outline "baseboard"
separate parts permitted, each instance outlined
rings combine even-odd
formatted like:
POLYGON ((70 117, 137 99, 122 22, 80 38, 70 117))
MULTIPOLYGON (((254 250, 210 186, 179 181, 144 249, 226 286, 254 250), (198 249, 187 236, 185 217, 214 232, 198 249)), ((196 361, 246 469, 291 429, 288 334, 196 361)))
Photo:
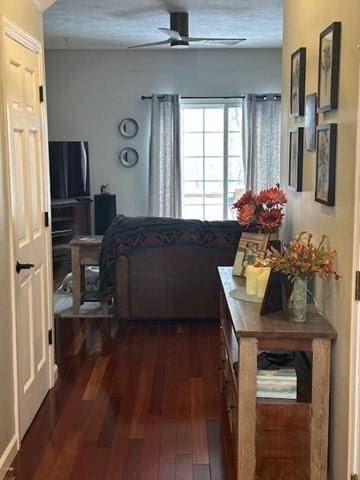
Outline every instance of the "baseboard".
POLYGON ((16 435, 14 435, 10 441, 4 452, 2 454, 0 458, 0 480, 2 480, 5 476, 8 470, 16 455, 17 451, 17 442, 16 435))

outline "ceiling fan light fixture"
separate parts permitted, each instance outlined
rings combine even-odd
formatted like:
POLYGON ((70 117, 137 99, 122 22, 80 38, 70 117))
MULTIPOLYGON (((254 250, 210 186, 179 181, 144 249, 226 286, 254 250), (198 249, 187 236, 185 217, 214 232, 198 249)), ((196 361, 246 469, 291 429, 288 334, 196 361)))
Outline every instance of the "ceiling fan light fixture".
POLYGON ((189 41, 185 40, 172 40, 170 43, 171 47, 174 48, 185 48, 189 47, 189 41))
POLYGON ((188 13, 186 12, 174 12, 170 13, 170 29, 179 32, 180 36, 183 37, 188 37, 189 35, 189 20, 188 13))
POLYGON ((158 29, 169 38, 163 41, 154 42, 138 45, 130 46, 127 48, 139 48, 152 46, 169 45, 173 48, 184 48, 189 47, 190 43, 205 43, 209 44, 215 42, 225 44, 229 46, 235 45, 246 40, 245 38, 233 38, 211 37, 193 37, 189 36, 189 16, 187 12, 170 12, 170 28, 159 27, 158 29))

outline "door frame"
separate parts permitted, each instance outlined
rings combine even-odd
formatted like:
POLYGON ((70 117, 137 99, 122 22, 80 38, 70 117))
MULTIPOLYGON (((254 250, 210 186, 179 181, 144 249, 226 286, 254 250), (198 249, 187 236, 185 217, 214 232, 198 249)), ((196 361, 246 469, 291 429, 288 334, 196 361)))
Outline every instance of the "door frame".
MULTIPOLYGON (((349 434, 348 443, 349 447, 348 462, 348 474, 360 474, 360 447, 359 443, 360 433, 360 386, 359 382, 360 376, 360 301, 354 301, 352 308, 350 343, 350 366, 349 370, 350 376, 349 403, 349 434)), ((353 255, 353 277, 352 291, 355 292, 356 279, 356 271, 360 271, 360 63, 359 66, 358 89, 357 118, 356 153, 354 214, 353 255)))
MULTIPOLYGON (((6 63, 4 51, 0 46, 0 60, 2 91, 4 109, 5 142, 3 151, 4 155, 4 184, 6 192, 7 210, 7 220, 9 236, 9 257, 11 301, 12 348, 14 395, 15 432, 18 450, 21 442, 19 418, 20 410, 18 382, 18 350, 17 345, 16 304, 16 278, 15 265, 16 261, 14 247, 14 233, 11 219, 12 205, 10 186, 10 174, 9 153, 10 149, 9 114, 7 107, 7 93, 8 89, 6 63)), ((30 50, 38 54, 39 81, 44 91, 44 100, 40 105, 40 117, 42 137, 42 154, 44 161, 44 205, 50 216, 50 192, 48 148, 47 116, 45 91, 44 54, 42 43, 4 16, 1 16, 0 29, 1 44, 5 46, 5 38, 8 37, 30 50)), ((48 266, 48 277, 46 283, 46 293, 48 297, 48 330, 54 329, 52 290, 51 230, 49 226, 46 230, 46 245, 45 260, 48 266)), ((54 347, 54 334, 53 336, 53 345, 48 346, 49 363, 48 382, 48 391, 53 387, 57 377, 57 368, 55 364, 54 347)))

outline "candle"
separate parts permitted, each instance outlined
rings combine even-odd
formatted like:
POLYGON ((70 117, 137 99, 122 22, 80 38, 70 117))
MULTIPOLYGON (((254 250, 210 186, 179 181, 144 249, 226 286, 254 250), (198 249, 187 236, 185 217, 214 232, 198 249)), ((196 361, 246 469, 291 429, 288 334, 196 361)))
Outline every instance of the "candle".
POLYGON ((263 269, 260 267, 255 267, 252 265, 248 265, 246 268, 246 274, 245 272, 246 280, 246 293, 249 295, 256 295, 257 293, 257 279, 263 269))
POLYGON ((270 273, 270 268, 264 267, 265 268, 261 268, 262 272, 258 275, 257 280, 256 293, 257 297, 263 298, 264 296, 268 281, 270 273))

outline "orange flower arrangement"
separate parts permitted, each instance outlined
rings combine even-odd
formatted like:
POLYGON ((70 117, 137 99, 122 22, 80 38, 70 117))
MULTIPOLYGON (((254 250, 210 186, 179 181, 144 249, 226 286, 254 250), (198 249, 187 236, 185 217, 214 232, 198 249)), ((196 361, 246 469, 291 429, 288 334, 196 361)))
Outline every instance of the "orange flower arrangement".
POLYGON ((294 279, 299 277, 304 279, 312 277, 316 275, 321 278, 325 278, 331 275, 338 279, 341 277, 333 270, 333 266, 337 253, 335 249, 329 249, 327 242, 327 238, 324 234, 319 244, 315 245, 313 242, 313 234, 306 232, 302 232, 285 247, 282 253, 274 249, 267 250, 265 256, 257 258, 257 264, 260 266, 269 266, 275 271, 284 273, 294 279))
POLYGON ((278 186, 262 190, 258 195, 254 195, 251 190, 246 192, 232 206, 237 210, 236 217, 239 224, 243 226, 258 225, 262 231, 268 232, 277 231, 282 224, 284 216, 283 209, 287 201, 285 193, 278 186))

